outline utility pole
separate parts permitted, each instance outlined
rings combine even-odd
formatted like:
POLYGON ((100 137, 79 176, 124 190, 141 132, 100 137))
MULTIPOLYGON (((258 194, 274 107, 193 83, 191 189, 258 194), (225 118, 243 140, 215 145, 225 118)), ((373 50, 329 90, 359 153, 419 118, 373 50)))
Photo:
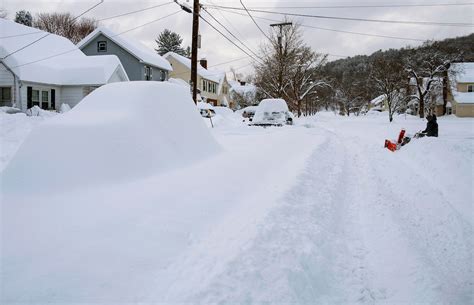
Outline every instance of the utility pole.
POLYGON ((192 93, 192 98, 197 105, 197 60, 198 46, 199 24, 199 17, 200 7, 199 0, 194 0, 193 10, 192 33, 192 38, 191 71, 192 93))
POLYGON ((284 97, 283 96, 283 53, 282 55, 283 50, 282 48, 283 28, 285 26, 291 26, 293 22, 283 22, 285 23, 271 24, 269 25, 272 27, 278 26, 279 28, 280 33, 278 37, 279 51, 279 64, 280 62, 279 71, 279 84, 278 93, 280 98, 284 97))

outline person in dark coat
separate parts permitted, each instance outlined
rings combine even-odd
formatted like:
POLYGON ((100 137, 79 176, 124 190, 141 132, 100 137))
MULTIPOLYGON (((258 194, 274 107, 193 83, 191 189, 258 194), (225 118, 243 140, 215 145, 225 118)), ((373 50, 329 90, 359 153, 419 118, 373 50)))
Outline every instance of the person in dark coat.
POLYGON ((425 130, 421 132, 421 136, 436 137, 438 137, 438 128, 437 119, 436 115, 432 114, 434 115, 428 115, 427 118, 428 122, 425 130))

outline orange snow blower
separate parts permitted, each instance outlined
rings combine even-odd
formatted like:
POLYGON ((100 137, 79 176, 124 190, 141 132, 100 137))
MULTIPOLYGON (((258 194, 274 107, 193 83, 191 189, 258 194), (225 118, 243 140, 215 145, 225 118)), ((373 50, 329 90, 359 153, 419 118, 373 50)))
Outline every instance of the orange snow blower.
POLYGON ((402 129, 399 134, 398 138, 397 143, 393 143, 393 142, 387 139, 385 141, 384 148, 386 148, 393 152, 399 149, 400 149, 401 146, 403 146, 403 141, 405 134, 405 129, 402 129))

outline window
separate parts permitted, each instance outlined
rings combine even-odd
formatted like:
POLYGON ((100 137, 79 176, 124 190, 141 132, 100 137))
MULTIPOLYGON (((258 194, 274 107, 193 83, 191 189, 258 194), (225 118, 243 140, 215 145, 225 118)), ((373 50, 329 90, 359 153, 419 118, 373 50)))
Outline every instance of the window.
POLYGON ((33 106, 36 105, 40 106, 39 105, 39 90, 32 90, 31 101, 32 99, 33 106))
POLYGON ((4 105, 8 104, 9 107, 12 101, 11 98, 11 87, 0 87, 0 105, 4 105))
POLYGON ((44 109, 49 109, 49 92, 47 91, 41 91, 41 108, 44 109))
POLYGON ((164 81, 166 80, 166 72, 163 70, 161 70, 161 80, 164 81))
POLYGON ((107 52, 107 42, 105 41, 100 41, 98 42, 97 43, 97 51, 100 52, 107 52))
POLYGON ((49 100, 49 92, 47 91, 42 91, 42 102, 48 102, 49 100))
POLYGON ((153 76, 152 78, 152 68, 148 66, 145 66, 145 80, 152 80, 153 76))
POLYGON ((467 88, 467 92, 474 92, 474 85, 468 85, 467 88))

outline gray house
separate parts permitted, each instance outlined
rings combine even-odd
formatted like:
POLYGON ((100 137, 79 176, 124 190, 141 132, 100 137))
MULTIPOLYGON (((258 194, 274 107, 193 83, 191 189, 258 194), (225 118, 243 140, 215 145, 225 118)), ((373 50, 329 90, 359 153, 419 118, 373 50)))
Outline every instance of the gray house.
POLYGON ((164 81, 168 79, 169 72, 173 69, 168 61, 155 52, 138 42, 115 33, 103 27, 99 27, 87 36, 77 44, 78 48, 86 55, 116 55, 120 60, 128 76, 131 81, 145 80, 164 81))

